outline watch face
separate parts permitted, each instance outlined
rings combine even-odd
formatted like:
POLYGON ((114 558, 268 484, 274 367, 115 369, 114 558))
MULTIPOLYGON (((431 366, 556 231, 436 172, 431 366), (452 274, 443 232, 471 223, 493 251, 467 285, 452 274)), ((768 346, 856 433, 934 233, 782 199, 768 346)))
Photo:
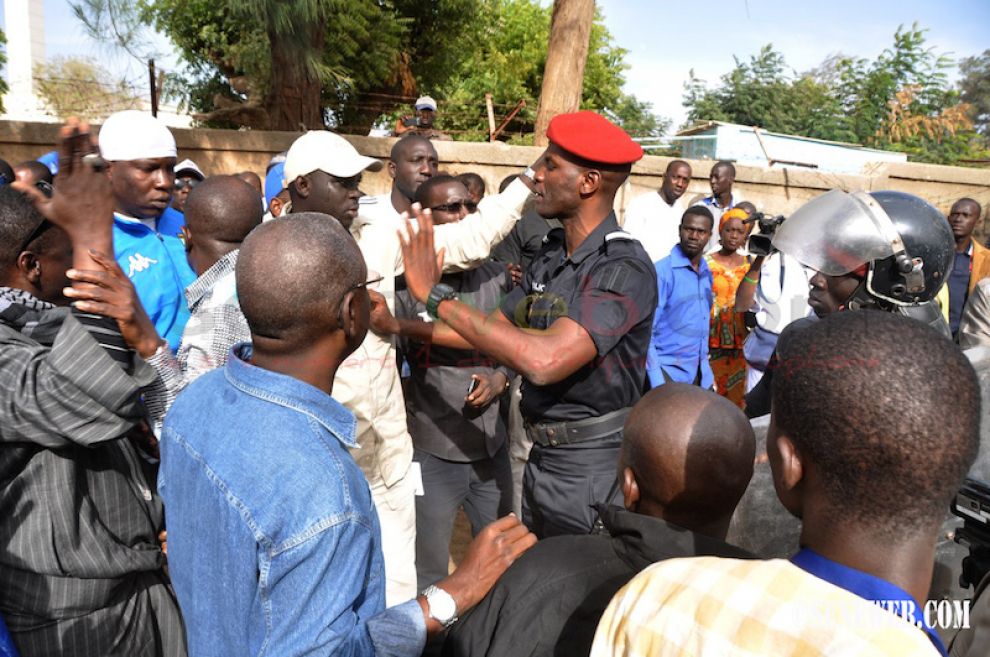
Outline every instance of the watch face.
POLYGON ((430 615, 442 624, 446 624, 454 619, 456 615, 456 604, 452 597, 449 593, 435 586, 430 586, 425 593, 430 609, 430 615))

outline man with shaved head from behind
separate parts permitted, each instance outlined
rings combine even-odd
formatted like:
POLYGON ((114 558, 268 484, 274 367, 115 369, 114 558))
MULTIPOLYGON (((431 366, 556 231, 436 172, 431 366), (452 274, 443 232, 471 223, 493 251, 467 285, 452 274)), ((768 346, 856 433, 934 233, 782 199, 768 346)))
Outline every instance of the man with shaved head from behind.
MULTIPOLYGON (((319 213, 299 213, 264 224, 245 240, 237 266, 237 287, 252 342, 238 344, 225 368, 202 376, 177 398, 164 426, 159 487, 168 509, 170 571, 185 621, 191 655, 379 655, 419 657, 427 635, 441 632, 442 601, 428 593, 386 609, 380 527, 367 480, 347 450, 356 446, 356 417, 332 397, 337 370, 364 339, 369 325, 368 272, 356 243, 339 223, 319 213)), ((439 582, 455 612, 470 609, 488 590, 496 579, 536 538, 509 515, 487 527, 471 545, 458 570, 439 582)))
POLYGON ((626 422, 618 471, 625 508, 601 505, 599 509, 608 536, 569 536, 544 539, 511 568, 487 597, 452 629, 443 650, 448 657, 484 655, 488 657, 588 655, 599 618, 615 592, 646 565, 669 558, 703 555, 750 557, 746 552, 724 542, 731 517, 752 476, 755 453, 755 437, 744 413, 720 396, 692 385, 672 383, 651 391, 636 404, 626 422))
POLYGON ((801 520, 800 550, 789 560, 679 559, 658 564, 643 571, 615 596, 599 623, 591 655, 629 657, 679 655, 887 655, 895 657, 947 654, 938 636, 922 614, 932 580, 937 539, 950 504, 978 454, 981 390, 972 364, 948 338, 924 323, 891 313, 866 309, 828 314, 779 345, 770 423, 766 443, 775 491, 784 507, 801 520))

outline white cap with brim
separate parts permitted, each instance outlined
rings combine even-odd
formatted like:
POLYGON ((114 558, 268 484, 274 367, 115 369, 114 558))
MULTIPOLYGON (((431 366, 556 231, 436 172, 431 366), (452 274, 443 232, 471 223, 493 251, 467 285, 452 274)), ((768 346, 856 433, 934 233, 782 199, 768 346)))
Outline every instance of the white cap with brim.
POLYGON ((126 110, 111 115, 103 124, 99 133, 99 148, 104 159, 110 161, 124 161, 176 157, 177 151, 174 137, 164 123, 149 114, 136 110, 126 110))
POLYGON ((431 97, 427 96, 422 97, 418 98, 415 104, 415 109, 418 110, 425 109, 429 109, 435 111, 437 110, 437 104, 435 100, 431 97))
POLYGON ((378 171, 384 166, 379 160, 361 155, 345 138, 328 131, 310 131, 301 136, 292 144, 287 153, 284 165, 284 186, 288 187, 290 183, 298 177, 307 175, 318 170, 340 178, 349 178, 357 175, 365 170, 378 171))
POLYGON ((205 179, 206 176, 196 163, 189 159, 186 159, 174 166, 174 172, 177 178, 183 173, 190 172, 196 175, 201 181, 205 179))

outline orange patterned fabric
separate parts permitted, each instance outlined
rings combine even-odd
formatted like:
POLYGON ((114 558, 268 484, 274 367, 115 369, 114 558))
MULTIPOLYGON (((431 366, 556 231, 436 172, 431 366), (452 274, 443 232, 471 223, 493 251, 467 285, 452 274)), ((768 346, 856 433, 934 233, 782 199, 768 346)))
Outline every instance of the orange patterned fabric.
POLYGON ((713 276, 713 301, 710 325, 709 350, 709 359, 715 378, 716 391, 743 409, 746 384, 746 363, 743 354, 743 343, 747 334, 742 313, 735 312, 735 296, 739 285, 751 266, 748 261, 735 268, 726 267, 709 255, 706 259, 713 276))

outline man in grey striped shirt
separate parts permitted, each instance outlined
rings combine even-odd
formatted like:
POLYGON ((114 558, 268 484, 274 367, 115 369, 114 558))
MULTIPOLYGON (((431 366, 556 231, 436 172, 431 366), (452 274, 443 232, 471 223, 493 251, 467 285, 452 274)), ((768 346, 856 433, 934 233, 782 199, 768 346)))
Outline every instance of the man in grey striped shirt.
POLYGON ((158 537, 162 527, 162 507, 134 428, 143 417, 139 391, 154 378, 153 370, 131 352, 134 322, 151 321, 120 305, 122 289, 111 279, 98 281, 89 301, 64 307, 78 292, 68 286, 67 270, 99 272, 101 260, 112 259, 111 218, 114 204, 106 176, 82 159, 95 150, 85 125, 71 124, 63 129, 59 180, 51 202, 28 190, 43 217, 14 189, 0 188, 0 519, 0 610, 22 655, 109 655, 183 657, 186 653, 181 617, 163 569, 164 555, 158 537))

